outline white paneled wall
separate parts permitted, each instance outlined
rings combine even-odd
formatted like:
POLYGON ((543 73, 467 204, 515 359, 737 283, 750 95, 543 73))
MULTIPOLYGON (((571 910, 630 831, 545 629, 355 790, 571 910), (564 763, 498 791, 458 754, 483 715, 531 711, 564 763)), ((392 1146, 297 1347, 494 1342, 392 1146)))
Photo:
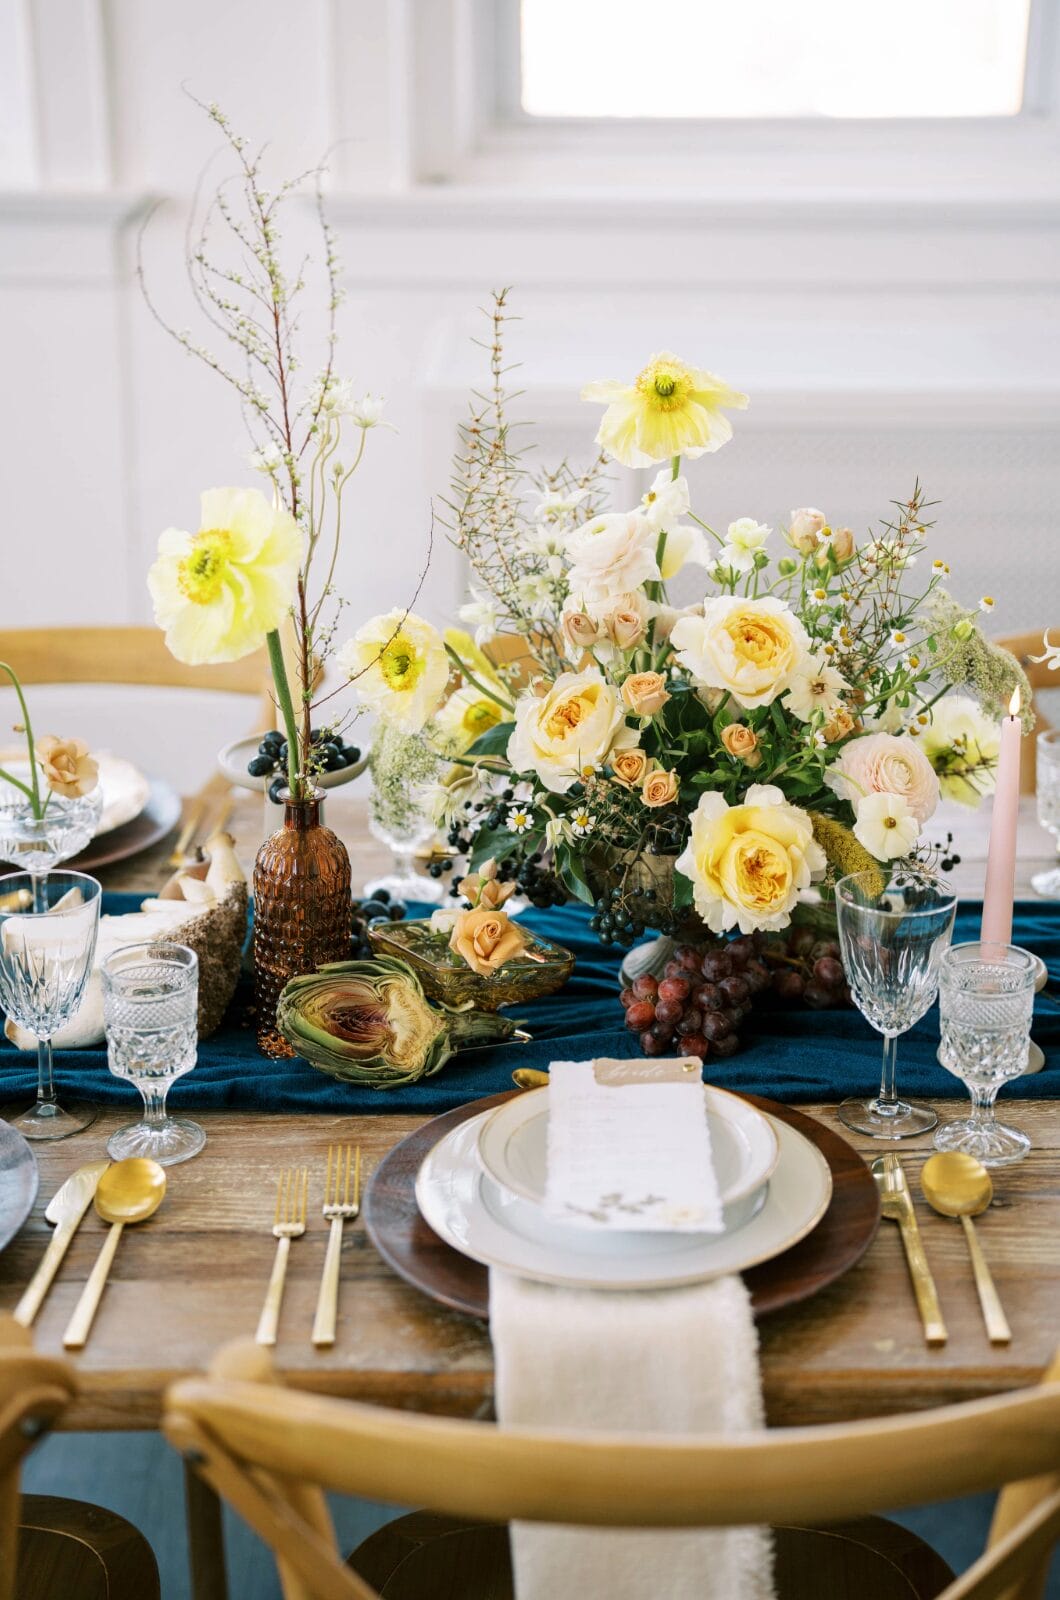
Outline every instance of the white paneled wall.
MULTIPOLYGON (((628 132, 617 133, 610 163, 605 135, 586 135, 585 162, 487 131, 475 64, 490 15, 483 0, 16 0, 0 9, 0 313, 4 367, 0 411, 5 471, 4 624, 146 619, 145 569, 165 525, 194 526, 201 487, 250 480, 245 432, 232 393, 168 340, 143 308, 133 274, 137 230, 156 201, 144 251, 153 295, 179 326, 193 322, 180 270, 187 205, 205 164, 207 185, 226 170, 210 125, 181 89, 220 102, 252 141, 269 140, 280 171, 308 167, 333 146, 331 206, 346 266, 341 363, 358 387, 385 392, 398 433, 376 432, 353 494, 341 580, 354 619, 402 600, 421 564, 433 496, 443 492, 463 394, 480 373, 477 310, 494 284, 514 284, 512 349, 542 450, 588 455, 597 413, 576 400, 586 378, 632 374, 653 350, 668 346, 722 373, 754 397, 731 446, 691 471, 699 505, 713 522, 748 513, 776 524, 796 504, 815 503, 859 531, 919 477, 940 506, 938 544, 962 593, 997 595, 999 627, 1060 620, 1056 518, 1060 500, 1060 166, 1051 114, 1019 130, 977 131, 963 163, 902 130, 864 159, 842 141, 817 170, 811 150, 789 182, 794 145, 782 138, 743 150, 730 168, 684 141, 670 164, 654 133, 637 158, 628 132)), ((422 609, 444 617, 459 591, 459 564, 439 536, 422 609)), ((291 219, 295 236, 312 227, 309 206, 291 219)), ((616 495, 640 492, 617 472, 616 495)))

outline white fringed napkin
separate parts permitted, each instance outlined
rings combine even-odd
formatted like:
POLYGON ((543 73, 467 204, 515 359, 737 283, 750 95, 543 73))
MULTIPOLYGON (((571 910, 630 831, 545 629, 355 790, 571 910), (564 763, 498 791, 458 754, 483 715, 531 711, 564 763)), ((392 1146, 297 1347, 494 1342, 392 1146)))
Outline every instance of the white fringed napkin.
MULTIPOLYGON (((746 1432, 763 1426, 757 1335, 747 1290, 738 1276, 666 1290, 620 1292, 558 1288, 495 1269, 490 1272, 490 1323, 495 1357, 497 1414, 500 1424, 590 1431, 691 1434, 746 1432)), ((771 1539, 766 1529, 654 1530, 587 1529, 522 1523, 511 1527, 516 1600, 773 1600, 771 1539)), ((622 1128, 630 1119, 618 1115, 602 1140, 585 1133, 586 1102, 616 1094, 623 1102, 637 1090, 599 1087, 611 1064, 602 1063, 596 1086, 590 1082, 592 1064, 554 1063, 550 1093, 549 1188, 552 1204, 560 1194, 589 1193, 617 1163, 629 1176, 648 1177, 652 1162, 635 1127, 627 1134, 629 1165, 623 1165, 622 1128), (579 1150, 570 1133, 578 1126, 593 1148, 579 1150), (571 1094, 555 1091, 572 1068, 577 1069, 565 1083, 571 1094)), ((649 1093, 656 1136, 679 1161, 657 1177, 667 1201, 701 1210, 692 1226, 709 1227, 718 1202, 708 1134, 689 1113, 688 1090, 703 1104, 701 1083, 675 1082, 681 1063, 660 1062, 658 1091, 649 1093), (698 1153, 711 1170, 695 1183, 687 1161, 698 1153), (684 1121, 684 1129, 658 1126, 667 1114, 684 1121)), ((642 1078, 649 1063, 637 1063, 642 1078)))

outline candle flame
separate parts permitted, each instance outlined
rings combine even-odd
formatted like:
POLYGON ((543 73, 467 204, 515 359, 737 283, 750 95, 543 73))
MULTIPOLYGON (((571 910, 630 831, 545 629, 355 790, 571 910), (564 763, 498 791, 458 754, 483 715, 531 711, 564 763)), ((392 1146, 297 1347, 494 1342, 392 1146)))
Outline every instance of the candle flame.
POLYGON ((1018 715, 1021 707, 1021 697, 1018 685, 1014 690, 1009 705, 1009 714, 1014 717, 1018 715))

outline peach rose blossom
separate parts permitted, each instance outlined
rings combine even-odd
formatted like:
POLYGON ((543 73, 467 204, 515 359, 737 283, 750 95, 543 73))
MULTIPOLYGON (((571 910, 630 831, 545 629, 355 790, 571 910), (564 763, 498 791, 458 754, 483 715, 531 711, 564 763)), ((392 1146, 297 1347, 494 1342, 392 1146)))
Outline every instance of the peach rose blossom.
POLYGON ((569 645, 576 653, 590 649, 596 644, 601 636, 601 630, 598 624, 583 610, 564 611, 561 621, 564 633, 569 645))
POLYGON ((940 798, 939 780, 926 757, 907 735, 872 733, 853 740, 845 746, 837 762, 826 774, 826 781, 833 790, 856 807, 867 794, 887 794, 903 798, 922 826, 933 813, 940 798))
POLYGON ((605 632, 610 642, 621 650, 631 650, 643 639, 645 632, 645 623, 638 610, 628 607, 619 607, 605 614, 602 620, 605 632))
POLYGON ((515 890, 515 881, 504 883, 498 882, 498 867, 496 861, 490 857, 477 871, 466 876, 458 883, 459 892, 474 907, 481 906, 496 910, 502 906, 515 890))
POLYGON ((640 747, 614 753, 611 764, 614 779, 623 786, 630 789, 639 787, 645 777, 656 765, 640 747))
POLYGON ((521 951, 525 944, 525 935, 517 926, 511 923, 506 912, 483 906, 479 906, 458 914, 450 939, 450 946, 480 976, 488 977, 521 951))
POLYGON ((61 739, 52 735, 46 735, 36 740, 35 749, 44 776, 51 790, 67 798, 74 798, 86 795, 96 788, 98 781, 98 764, 88 753, 88 746, 79 739, 61 739))
POLYGON ((632 712, 640 716, 651 716, 660 711, 670 698, 670 694, 666 689, 664 676, 657 672, 643 672, 632 674, 626 678, 622 686, 621 693, 623 701, 632 712))
POLYGON ((826 519, 823 513, 815 508, 801 508, 792 511, 790 524, 785 536, 789 544, 803 555, 810 555, 819 544, 826 525, 826 519))
POLYGON ((826 742, 830 744, 837 742, 853 731, 856 725, 854 718, 846 707, 839 705, 829 720, 822 729, 826 742))
POLYGON ((757 734, 743 723, 734 722, 727 725, 721 732, 721 739, 725 749, 732 756, 752 768, 760 764, 762 757, 758 747, 757 734))
POLYGON ((662 769, 657 769, 646 775, 641 788, 641 796, 644 806, 651 808, 658 808, 676 801, 679 791, 679 782, 675 772, 662 769))

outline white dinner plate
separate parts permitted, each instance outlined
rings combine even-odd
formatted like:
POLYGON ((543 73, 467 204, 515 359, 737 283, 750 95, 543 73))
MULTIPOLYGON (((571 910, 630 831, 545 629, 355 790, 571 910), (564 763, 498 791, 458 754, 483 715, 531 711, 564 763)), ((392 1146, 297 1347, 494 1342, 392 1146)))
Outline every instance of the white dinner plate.
MULTIPOLYGON (((132 820, 140 814, 147 802, 150 791, 150 782, 143 772, 128 760, 104 752, 95 756, 99 769, 99 782, 103 798, 102 812, 94 837, 105 834, 132 820)), ((25 746, 0 752, 0 762, 21 778, 28 767, 25 758, 25 746)))
POLYGON ((760 1211, 740 1229, 721 1234, 589 1233, 546 1218, 540 1207, 504 1190, 478 1163, 478 1141, 488 1111, 459 1125, 433 1148, 420 1167, 416 1183, 416 1199, 425 1221, 445 1243, 483 1265, 500 1267, 523 1277, 564 1286, 619 1290, 660 1288, 692 1283, 743 1270, 782 1253, 808 1234, 826 1212, 832 1193, 831 1171, 819 1150, 790 1126, 768 1117, 778 1141, 779 1158, 760 1211))
MULTIPOLYGON (((736 1095, 706 1084, 704 1088, 711 1145, 726 1230, 744 1225, 762 1206, 766 1187, 778 1161, 779 1147, 772 1120, 736 1095)), ((543 1205, 546 1190, 549 1099, 546 1086, 508 1101, 489 1115, 479 1132, 478 1157, 493 1180, 503 1189, 534 1205, 543 1205)), ((572 1216, 569 1226, 583 1226, 572 1216)))

